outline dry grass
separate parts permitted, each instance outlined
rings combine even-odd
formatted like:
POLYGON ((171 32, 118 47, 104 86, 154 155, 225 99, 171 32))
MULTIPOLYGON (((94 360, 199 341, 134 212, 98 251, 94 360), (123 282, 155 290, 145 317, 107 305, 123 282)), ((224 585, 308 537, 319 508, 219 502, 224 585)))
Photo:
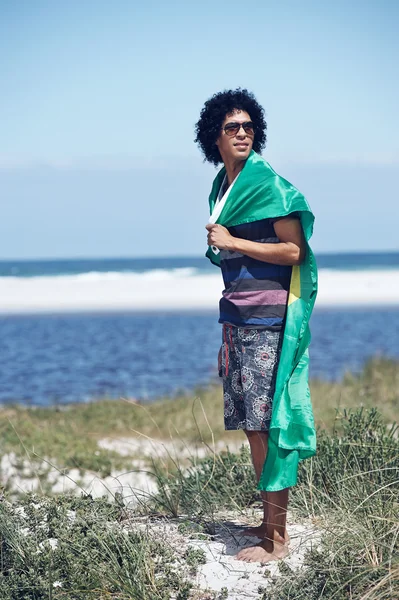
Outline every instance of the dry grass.
MULTIPOLYGON (((222 389, 220 384, 214 384, 206 388, 195 390, 192 394, 162 399, 151 404, 138 404, 128 400, 99 400, 84 404, 72 404, 67 406, 42 408, 25 407, 17 405, 8 406, 0 408, 0 450, 2 454, 12 451, 22 457, 29 456, 50 457, 69 466, 96 471, 106 474, 116 467, 123 468, 124 460, 114 452, 99 450, 96 442, 105 437, 118 438, 142 435, 155 439, 180 439, 190 443, 202 441, 211 444, 214 440, 235 443, 245 439, 243 432, 228 432, 224 431, 222 389)), ((341 382, 311 381, 312 399, 316 424, 331 432, 340 420, 343 409, 364 406, 369 408, 377 407, 386 423, 392 423, 399 412, 399 362, 383 359, 374 359, 366 364, 364 369, 358 376, 347 374, 341 382)))

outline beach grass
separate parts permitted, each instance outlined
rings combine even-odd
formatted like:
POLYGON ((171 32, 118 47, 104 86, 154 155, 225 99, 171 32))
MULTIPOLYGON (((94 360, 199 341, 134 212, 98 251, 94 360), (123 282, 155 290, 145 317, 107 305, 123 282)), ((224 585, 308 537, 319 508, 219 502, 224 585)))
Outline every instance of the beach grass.
POLYGON ((0 570, 0 597, 4 600, 42 600, 46 599, 83 600, 168 600, 173 593, 176 600, 186 600, 191 586, 189 578, 196 566, 193 556, 188 561, 184 551, 180 555, 164 541, 148 534, 146 530, 134 526, 123 505, 109 502, 104 499, 94 499, 89 496, 78 498, 63 496, 55 498, 41 498, 28 494, 16 504, 3 500, 0 504, 1 563, 0 570))
MULTIPOLYGON (((158 440, 182 440, 186 443, 196 445, 212 445, 218 440, 235 446, 246 438, 242 432, 225 432, 223 420, 223 395, 221 385, 217 382, 188 394, 181 394, 174 398, 164 398, 150 404, 141 404, 127 399, 113 400, 103 399, 85 403, 46 407, 28 407, 16 404, 0 407, 0 449, 2 454, 14 452, 17 460, 34 462, 43 461, 55 462, 60 468, 87 470, 106 476, 116 469, 122 469, 130 464, 131 458, 135 453, 133 448, 130 456, 123 457, 117 452, 99 447, 98 442, 105 438, 112 440, 136 437, 158 440)), ((390 359, 376 358, 367 362, 360 374, 347 373, 339 382, 311 381, 312 400, 316 424, 320 428, 331 432, 339 427, 344 410, 362 406, 366 408, 377 407, 385 423, 392 423, 399 412, 399 363, 390 359)))
MULTIPOLYGON (((319 543, 306 553, 303 570, 293 571, 281 562, 279 576, 271 578, 270 584, 261 595, 262 600, 318 600, 322 599, 349 600, 397 600, 399 596, 399 448, 398 424, 394 423, 389 428, 377 408, 361 408, 344 410, 338 431, 319 430, 318 451, 314 457, 300 463, 297 484, 290 492, 290 506, 298 518, 311 518, 322 533, 319 543)), ((248 449, 244 446, 238 454, 225 453, 202 460, 184 472, 179 469, 160 482, 156 508, 174 516, 184 514, 195 522, 202 523, 205 531, 211 531, 215 513, 223 509, 233 509, 238 512, 257 502, 253 470, 248 449)))
POLYGON ((354 599, 367 600, 396 600, 399 596, 399 447, 398 425, 394 424, 388 428, 378 410, 360 408, 345 413, 340 434, 324 432, 319 435, 317 455, 311 459, 300 463, 297 486, 292 489, 291 503, 300 515, 308 515, 318 519, 323 531, 320 545, 307 553, 304 563, 305 569, 301 572, 291 572, 283 568, 282 576, 275 580, 273 590, 265 592, 262 600, 317 600, 321 598, 340 600, 354 599))
MULTIPOLYGON (((204 552, 188 544, 194 538, 211 540, 226 511, 238 513, 258 501, 248 448, 243 447, 239 453, 226 452, 199 459, 187 471, 176 462, 174 472, 158 470, 159 488, 146 505, 133 509, 125 506, 123 497, 116 497, 113 502, 88 495, 78 498, 66 495, 51 497, 28 494, 10 503, 3 497, 0 506, 0 536, 1 542, 0 595, 5 600, 20 600, 52 598, 82 599, 215 600, 229 597, 226 591, 221 592, 200 590, 195 584, 195 574, 205 560, 204 552), (180 524, 171 538, 152 533, 150 525, 154 518, 180 524)), ((388 427, 377 409, 356 408, 344 411, 339 432, 320 431, 317 456, 300 463, 297 486, 291 489, 290 504, 297 517, 310 517, 322 535, 307 552, 302 570, 293 570, 283 561, 278 563, 279 574, 270 576, 266 568, 264 575, 265 585, 258 588, 258 600, 396 600, 399 596, 399 478, 398 470, 399 442, 396 425, 388 427)))
MULTIPOLYGON (((42 408, 8 406, 1 408, 0 433, 2 455, 14 451, 23 472, 25 462, 38 463, 46 456, 63 468, 88 469, 104 476, 116 467, 131 464, 132 458, 97 445, 100 440, 138 437, 206 445, 209 451, 204 457, 189 454, 187 458, 169 451, 162 457, 148 456, 148 467, 158 488, 133 508, 117 493, 113 500, 95 499, 86 493, 79 497, 71 495, 21 494, 14 498, 6 488, 0 502, 0 597, 6 600, 21 600, 49 598, 87 599, 221 600, 227 592, 206 592, 195 587, 193 576, 205 560, 203 552, 185 543, 194 537, 211 540, 226 511, 238 515, 251 507, 260 506, 251 459, 246 445, 237 452, 212 450, 218 440, 233 440, 223 429, 221 384, 172 399, 163 399, 148 406, 128 401, 99 400, 88 404, 42 408), (149 526, 156 519, 164 519, 166 523, 179 523, 173 539, 154 534, 149 526)), ((399 403, 399 362, 378 358, 368 362, 359 375, 347 374, 339 383, 312 381, 312 397, 318 432, 317 455, 299 464, 298 483, 290 492, 290 509, 297 518, 311 519, 321 536, 306 553, 303 570, 294 571, 283 561, 279 563, 279 575, 265 576, 265 586, 259 587, 259 600, 395 600, 399 598, 399 435, 395 420, 399 403)))

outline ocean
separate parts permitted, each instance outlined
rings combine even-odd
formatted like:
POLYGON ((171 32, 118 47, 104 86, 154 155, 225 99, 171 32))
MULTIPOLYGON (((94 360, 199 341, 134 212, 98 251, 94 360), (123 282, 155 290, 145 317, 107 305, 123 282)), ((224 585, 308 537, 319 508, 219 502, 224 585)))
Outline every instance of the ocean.
MULTIPOLYGON (((187 269, 193 274, 199 274, 214 273, 215 267, 206 259, 202 257, 160 257, 156 258, 114 258, 90 259, 27 260, 0 261, 0 277, 40 277, 44 276, 61 277, 79 275, 95 277, 95 275, 108 274, 145 273, 150 274, 161 270, 165 271, 187 269)), ((331 269, 339 271, 348 271, 378 269, 399 269, 399 252, 317 254, 317 262, 319 269, 331 269)))
MULTIPOLYGON (((216 362, 221 340, 221 326, 218 322, 217 303, 223 286, 219 271, 202 257, 41 260, 0 262, 0 402, 4 404, 14 402, 36 405, 46 405, 88 401, 101 398, 135 398, 143 402, 150 402, 159 397, 172 397, 181 391, 195 392, 198 387, 217 379, 216 362)), ((311 321, 311 377, 338 381, 346 371, 359 371, 368 358, 378 355, 399 358, 399 252, 384 253, 332 254, 317 256, 320 278, 320 293, 311 321)))

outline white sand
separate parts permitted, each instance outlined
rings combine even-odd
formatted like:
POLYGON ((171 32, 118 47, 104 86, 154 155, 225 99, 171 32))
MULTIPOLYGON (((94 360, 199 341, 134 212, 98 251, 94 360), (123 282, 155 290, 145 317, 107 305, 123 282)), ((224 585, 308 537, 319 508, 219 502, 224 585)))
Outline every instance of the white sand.
MULTIPOLYGON (((206 562, 199 566, 197 575, 193 579, 194 589, 219 593, 226 587, 228 600, 259 599, 259 587, 268 588, 273 577, 281 576, 278 562, 272 562, 265 565, 258 563, 247 563, 234 558, 241 549, 258 543, 259 539, 242 536, 242 529, 249 524, 259 524, 262 518, 260 510, 249 509, 240 514, 238 510, 215 514, 215 534, 212 539, 199 540, 178 532, 178 520, 164 520, 154 521, 142 520, 141 528, 174 549, 177 555, 182 556, 189 547, 204 550, 206 562)), ((288 510, 287 519, 287 530, 291 538, 288 556, 282 561, 293 570, 300 569, 303 565, 306 551, 319 545, 322 531, 309 519, 298 519, 288 510)), ((133 520, 129 525, 130 530, 141 526, 133 520)), ((201 594, 201 598, 208 597, 201 594)))
POLYGON ((146 499, 157 491, 157 487, 154 481, 148 474, 148 464, 139 459, 133 459, 129 469, 119 472, 115 472, 111 475, 103 478, 87 471, 82 475, 78 468, 64 469, 60 468, 54 460, 46 459, 32 463, 28 459, 23 460, 23 469, 17 467, 21 462, 13 452, 2 455, 0 462, 0 482, 2 486, 7 486, 10 492, 41 492, 45 481, 53 494, 59 494, 71 492, 78 496, 83 492, 90 494, 95 498, 105 496, 112 500, 116 492, 121 493, 126 497, 128 504, 135 505, 142 499, 146 499))
MULTIPOLYGON (((47 457, 31 459, 26 458, 21 461, 14 452, 1 454, 0 463, 0 486, 7 486, 11 492, 39 492, 42 487, 39 476, 46 480, 53 494, 72 492, 78 495, 83 491, 95 497, 106 496, 111 499, 117 492, 123 494, 128 505, 134 506, 157 492, 156 480, 151 475, 151 458, 164 459, 172 458, 177 462, 203 458, 213 452, 218 453, 226 448, 226 442, 218 441, 212 449, 205 445, 190 445, 181 440, 157 440, 141 436, 125 438, 105 438, 98 440, 98 447, 107 451, 115 451, 120 455, 131 459, 129 467, 105 477, 100 477, 88 471, 81 475, 79 469, 57 464, 55 460, 47 457)), ((242 444, 242 439, 235 442, 229 442, 229 451, 238 452, 242 444)))
MULTIPOLYGON (((4 277, 0 278, 0 313, 18 313, 135 310, 213 309, 217 311, 223 285, 220 273, 208 275, 194 275, 155 272, 145 274, 93 274, 93 277, 77 276, 23 278, 4 277)), ((319 290, 317 306, 399 305, 399 270, 342 271, 320 270, 319 290)))

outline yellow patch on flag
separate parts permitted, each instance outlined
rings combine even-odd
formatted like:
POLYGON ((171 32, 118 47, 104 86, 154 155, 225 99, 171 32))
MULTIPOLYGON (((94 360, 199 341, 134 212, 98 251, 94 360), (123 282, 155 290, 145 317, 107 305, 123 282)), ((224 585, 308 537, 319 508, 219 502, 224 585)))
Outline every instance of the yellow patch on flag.
POLYGON ((299 299, 301 294, 300 269, 300 265, 295 265, 292 267, 292 271, 288 302, 288 306, 294 302, 299 299))

